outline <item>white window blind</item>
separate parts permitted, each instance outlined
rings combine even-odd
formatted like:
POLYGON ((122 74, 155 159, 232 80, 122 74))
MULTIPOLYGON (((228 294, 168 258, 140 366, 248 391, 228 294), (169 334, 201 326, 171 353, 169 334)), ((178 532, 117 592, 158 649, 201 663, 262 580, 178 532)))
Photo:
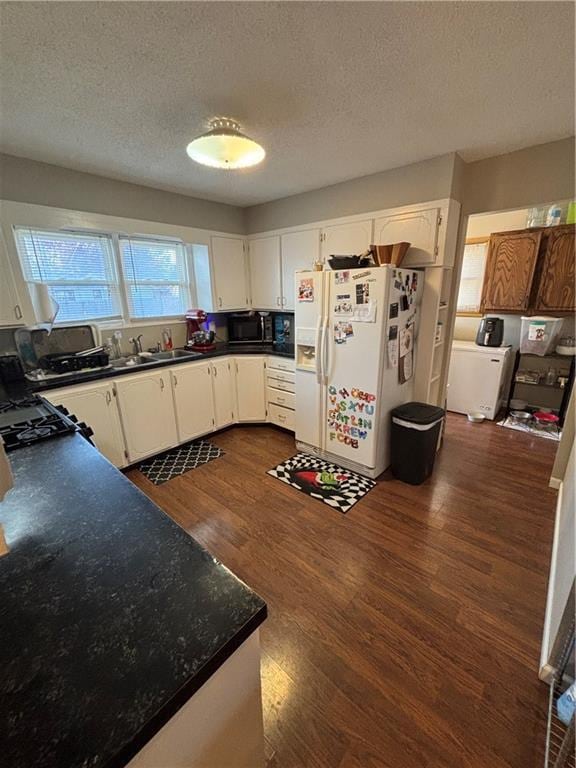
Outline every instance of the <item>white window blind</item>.
POLYGON ((462 270, 457 303, 457 312, 463 312, 476 313, 480 311, 481 298, 488 247, 488 241, 477 243, 466 243, 464 252, 462 270))
POLYGON ((15 233, 17 246, 25 278, 28 283, 43 283, 47 285, 50 295, 59 305, 57 323, 84 320, 107 320, 122 317, 117 273, 110 236, 68 232, 35 230, 27 228, 18 228, 15 233))
POLYGON ((159 318, 184 314, 190 303, 190 296, 185 246, 178 242, 138 238, 128 238, 120 237, 120 245, 125 286, 130 317, 134 319, 143 318, 159 318))

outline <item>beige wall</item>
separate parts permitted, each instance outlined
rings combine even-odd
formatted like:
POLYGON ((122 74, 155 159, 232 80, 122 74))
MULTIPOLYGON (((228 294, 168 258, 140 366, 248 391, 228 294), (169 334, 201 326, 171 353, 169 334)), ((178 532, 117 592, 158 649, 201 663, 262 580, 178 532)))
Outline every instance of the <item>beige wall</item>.
POLYGON ((565 480, 570 454, 573 448, 575 442, 576 420, 576 399, 575 391, 573 388, 569 401, 565 417, 565 421, 551 476, 551 484, 555 487, 559 487, 559 483, 565 480))
POLYGON ((234 233, 244 233, 244 210, 239 207, 222 204, 89 174, 26 159, 0 154, 0 198, 7 200, 164 223, 234 233))
POLYGON ((255 206, 246 209, 246 226, 249 234, 371 211, 450 197, 452 190, 455 164, 460 160, 454 153, 406 166, 343 182, 338 184, 255 206))
POLYGON ((463 205, 463 213, 491 212, 532 206, 564 199, 575 199, 575 162, 574 137, 540 145, 468 164, 465 170, 461 201, 463 205))

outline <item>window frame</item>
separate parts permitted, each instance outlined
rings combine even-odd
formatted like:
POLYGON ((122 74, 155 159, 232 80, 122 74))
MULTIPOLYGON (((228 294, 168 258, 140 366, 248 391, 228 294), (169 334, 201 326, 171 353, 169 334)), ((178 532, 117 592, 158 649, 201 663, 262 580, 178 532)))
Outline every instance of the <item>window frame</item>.
MULTIPOLYGON (((136 240, 158 242, 164 241, 171 244, 176 244, 182 248, 184 261, 185 283, 176 283, 185 287, 189 307, 193 306, 194 292, 194 274, 192 269, 191 246, 180 239, 174 237, 130 234, 120 232, 112 234, 116 255, 118 268, 120 276, 120 290, 123 309, 123 321, 127 326, 153 324, 171 320, 184 320, 184 313, 173 315, 167 315, 138 317, 131 314, 130 308, 129 287, 134 282, 126 278, 123 262, 121 240, 136 240)), ((163 286, 176 284, 159 281, 152 284, 163 286)))
MULTIPOLYGON (((131 317, 128 295, 129 282, 125 279, 120 241, 121 238, 175 243, 183 247, 186 281, 177 285, 184 285, 189 307, 195 305, 196 291, 192 252, 193 244, 177 236, 158 234, 128 232, 121 229, 96 228, 77 226, 50 226, 39 222, 29 223, 17 223, 13 221, 8 225, 12 236, 14 263, 17 265, 21 289, 25 290, 25 295, 35 321, 39 322, 33 299, 32 284, 43 284, 38 281, 31 281, 27 279, 24 260, 20 252, 18 230, 43 232, 81 237, 88 236, 108 238, 111 243, 112 266, 115 271, 119 314, 112 317, 96 318, 87 318, 75 320, 55 320, 54 327, 67 327, 85 323, 101 330, 161 325, 175 321, 184 321, 184 312, 174 315, 131 317)), ((47 281, 50 286, 56 281, 47 281)), ((160 280, 158 285, 167 285, 160 280)), ((66 281, 61 282, 66 285, 66 281)))
POLYGON ((465 242, 460 273, 458 288, 458 292, 456 296, 456 311, 455 313, 457 317, 482 317, 483 314, 481 310, 483 285, 486 273, 490 240, 490 236, 481 236, 479 237, 466 238, 465 242), (462 277, 466 252, 466 246, 471 245, 480 245, 485 243, 484 261, 478 308, 477 310, 460 310, 458 307, 458 297, 462 283, 464 278, 462 277))
POLYGON ((110 253, 110 265, 112 269, 114 280, 105 282, 87 282, 85 287, 96 286, 110 286, 117 293, 117 307, 118 313, 111 316, 88 317, 55 321, 54 326, 65 327, 84 323, 99 326, 116 326, 124 321, 124 308, 122 292, 122 281, 113 235, 109 232, 77 228, 59 228, 40 226, 14 224, 12 230, 14 243, 21 275, 37 322, 38 318, 34 305, 32 285, 63 286, 71 286, 73 282, 65 280, 39 280, 29 279, 27 275, 28 267, 20 250, 20 241, 19 232, 28 232, 33 236, 34 232, 82 238, 102 238, 109 241, 110 253))

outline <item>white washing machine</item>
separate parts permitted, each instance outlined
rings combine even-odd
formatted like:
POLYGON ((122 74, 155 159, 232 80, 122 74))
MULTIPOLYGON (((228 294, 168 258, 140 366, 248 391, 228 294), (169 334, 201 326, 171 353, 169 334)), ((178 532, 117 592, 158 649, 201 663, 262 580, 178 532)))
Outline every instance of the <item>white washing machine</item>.
POLYGON ((493 347, 478 346, 475 342, 453 340, 448 380, 447 409, 454 412, 467 414, 476 411, 483 413, 488 419, 494 419, 502 405, 507 394, 507 389, 513 356, 511 346, 493 347))

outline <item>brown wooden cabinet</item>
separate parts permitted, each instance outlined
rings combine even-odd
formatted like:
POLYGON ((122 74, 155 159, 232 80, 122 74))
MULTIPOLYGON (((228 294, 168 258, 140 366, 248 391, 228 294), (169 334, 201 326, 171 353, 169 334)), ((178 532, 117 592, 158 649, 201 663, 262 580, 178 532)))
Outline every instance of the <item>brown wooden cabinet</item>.
POLYGON ((535 304, 535 309, 544 312, 559 312, 574 311, 576 303, 575 291, 576 243, 574 225, 556 227, 548 235, 546 239, 544 254, 542 258, 535 304))
POLYGON ((491 234, 482 295, 482 312, 515 313, 531 314, 535 312, 562 314, 575 311, 576 305, 574 285, 575 281, 575 225, 562 226, 491 234))

